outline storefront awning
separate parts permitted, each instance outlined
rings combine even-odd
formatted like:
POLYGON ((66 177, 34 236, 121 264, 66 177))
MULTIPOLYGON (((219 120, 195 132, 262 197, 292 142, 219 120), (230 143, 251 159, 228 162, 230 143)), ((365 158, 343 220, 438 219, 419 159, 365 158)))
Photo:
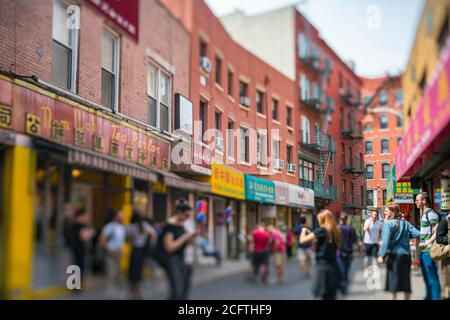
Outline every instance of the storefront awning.
POLYGON ((104 155, 88 150, 86 150, 70 147, 68 154, 68 163, 73 164, 80 165, 114 173, 121 175, 130 176, 138 179, 151 181, 152 182, 158 182, 158 176, 148 168, 123 160, 109 156, 104 155))
POLYGON ((397 180, 406 177, 416 177, 424 174, 424 168, 431 166, 439 165, 443 161, 441 154, 448 157, 448 148, 444 145, 450 141, 446 139, 450 130, 450 39, 446 47, 443 51, 439 65, 433 78, 423 95, 419 105, 406 131, 398 148, 396 159, 396 176, 397 180))
POLYGON ((312 209, 314 208, 314 191, 310 189, 300 187, 295 185, 289 184, 289 205, 293 207, 312 209))
POLYGON ((196 181, 185 178, 177 175, 171 172, 167 172, 157 171, 164 176, 164 184, 170 187, 193 191, 202 192, 206 193, 211 192, 211 188, 210 184, 196 181))

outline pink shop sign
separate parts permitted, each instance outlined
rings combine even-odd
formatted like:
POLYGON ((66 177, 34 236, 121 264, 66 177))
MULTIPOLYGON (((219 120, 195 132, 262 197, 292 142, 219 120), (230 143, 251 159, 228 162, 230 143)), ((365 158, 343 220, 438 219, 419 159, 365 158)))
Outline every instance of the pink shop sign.
POLYGON ((397 180, 410 173, 408 172, 420 156, 450 122, 450 41, 448 41, 446 47, 443 51, 442 57, 430 85, 426 90, 422 97, 418 107, 402 139, 402 143, 398 148, 396 158, 396 176, 397 180))

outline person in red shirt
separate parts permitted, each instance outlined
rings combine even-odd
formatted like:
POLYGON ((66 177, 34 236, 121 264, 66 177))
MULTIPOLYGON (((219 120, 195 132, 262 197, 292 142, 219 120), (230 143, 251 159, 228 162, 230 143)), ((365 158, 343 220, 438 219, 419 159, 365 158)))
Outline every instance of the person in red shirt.
POLYGON ((294 236, 293 232, 289 227, 286 232, 286 247, 287 255, 288 259, 292 258, 292 249, 294 241, 294 236))
POLYGON ((258 224, 251 234, 250 248, 250 252, 252 252, 252 260, 254 275, 254 281, 260 275, 262 282, 267 283, 269 254, 270 235, 265 229, 264 224, 260 223, 262 224, 258 224))

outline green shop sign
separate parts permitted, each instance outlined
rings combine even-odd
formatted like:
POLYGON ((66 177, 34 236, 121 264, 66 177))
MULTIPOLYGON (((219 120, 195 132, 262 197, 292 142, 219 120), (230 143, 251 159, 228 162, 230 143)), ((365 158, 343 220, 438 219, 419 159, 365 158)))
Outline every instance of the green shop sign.
POLYGON ((274 182, 264 179, 245 174, 245 188, 246 200, 254 201, 256 202, 271 203, 271 204, 275 203, 275 186, 274 182))
POLYGON ((395 165, 394 165, 388 177, 386 186, 387 194, 387 201, 393 200, 398 203, 414 203, 414 195, 420 193, 420 189, 412 189, 409 181, 397 182, 395 178, 396 174, 395 165))

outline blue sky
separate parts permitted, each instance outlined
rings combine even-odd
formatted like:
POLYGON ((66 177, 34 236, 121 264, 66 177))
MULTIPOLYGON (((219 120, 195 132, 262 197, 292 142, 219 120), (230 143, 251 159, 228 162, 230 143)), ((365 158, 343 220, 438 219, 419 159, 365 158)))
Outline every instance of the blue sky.
POLYGON ((370 77, 384 76, 387 72, 398 74, 405 68, 425 0, 301 0, 297 1, 289 0, 205 0, 215 14, 219 16, 230 13, 239 8, 248 14, 253 14, 292 4, 298 3, 298 7, 319 30, 322 36, 339 55, 344 60, 353 60, 356 64, 356 70, 359 75, 370 77))

